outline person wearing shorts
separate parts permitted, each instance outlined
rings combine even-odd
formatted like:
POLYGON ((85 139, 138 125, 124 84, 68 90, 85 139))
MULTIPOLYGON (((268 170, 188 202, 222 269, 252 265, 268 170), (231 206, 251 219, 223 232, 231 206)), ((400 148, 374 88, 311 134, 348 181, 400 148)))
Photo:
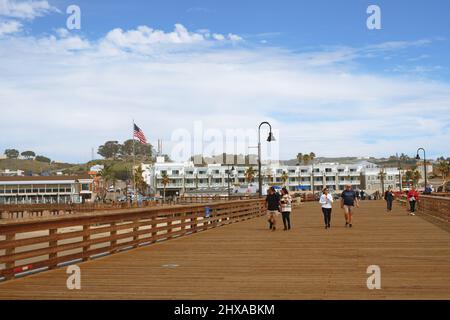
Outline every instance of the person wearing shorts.
POLYGON ((273 187, 272 186, 269 190, 268 194, 266 197, 266 201, 267 217, 269 224, 269 229, 273 231, 277 230, 276 229, 276 216, 279 215, 280 201, 280 196, 278 195, 273 187))
POLYGON ((341 208, 343 208, 344 209, 345 217, 346 222, 345 227, 352 227, 352 217, 354 209, 355 206, 359 206, 357 197, 355 191, 352 190, 352 186, 350 185, 346 185, 345 190, 342 192, 341 197, 341 208))

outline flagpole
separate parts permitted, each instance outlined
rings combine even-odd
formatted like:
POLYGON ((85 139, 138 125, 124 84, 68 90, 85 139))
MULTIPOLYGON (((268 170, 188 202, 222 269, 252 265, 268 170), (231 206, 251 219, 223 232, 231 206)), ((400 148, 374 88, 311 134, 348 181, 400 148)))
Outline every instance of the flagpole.
MULTIPOLYGON (((133 148, 133 163, 132 172, 133 186, 133 190, 135 197, 135 202, 137 198, 136 190, 135 177, 134 167, 135 169, 135 147, 134 130, 134 125, 135 127, 134 119, 132 119, 133 124, 132 128, 132 132, 133 148)), ((133 203, 133 200, 130 202, 133 203)))

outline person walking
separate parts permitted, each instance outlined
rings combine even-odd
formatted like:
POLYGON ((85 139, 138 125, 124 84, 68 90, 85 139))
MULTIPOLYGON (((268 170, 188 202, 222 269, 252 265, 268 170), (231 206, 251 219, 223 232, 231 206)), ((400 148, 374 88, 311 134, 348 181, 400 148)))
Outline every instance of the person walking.
POLYGON ((331 228, 331 216, 333 199, 332 195, 329 192, 327 188, 323 188, 322 194, 319 201, 322 206, 322 211, 324 218, 325 225, 325 229, 331 228))
POLYGON ((387 204, 387 212, 391 212, 392 210, 393 201, 395 197, 394 193, 393 192, 391 187, 390 186, 386 192, 385 191, 384 198, 387 204))
POLYGON ((269 229, 273 231, 277 230, 276 229, 276 217, 279 213, 280 203, 280 198, 273 187, 270 187, 268 194, 266 197, 266 202, 267 216, 269 224, 269 229))
POLYGON ((416 204, 419 198, 419 194, 415 187, 413 186, 407 195, 407 202, 409 203, 410 207, 410 212, 409 214, 413 216, 415 215, 415 210, 416 204))
POLYGON ((286 187, 283 187, 281 191, 281 197, 280 202, 282 218, 284 227, 284 231, 289 230, 291 229, 291 225, 290 216, 292 209, 292 199, 286 187))
POLYGON ((345 209, 344 210, 346 223, 344 227, 348 227, 352 228, 352 218, 354 210, 354 206, 359 207, 359 204, 355 191, 352 190, 352 186, 349 184, 347 184, 344 191, 342 192, 341 197, 341 208, 345 209))

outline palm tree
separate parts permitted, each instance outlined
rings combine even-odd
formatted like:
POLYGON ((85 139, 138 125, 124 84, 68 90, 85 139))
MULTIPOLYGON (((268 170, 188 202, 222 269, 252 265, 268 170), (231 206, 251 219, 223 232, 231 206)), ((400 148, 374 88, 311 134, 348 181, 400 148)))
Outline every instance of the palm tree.
POLYGON ((298 153, 297 155, 297 159, 298 165, 302 164, 303 162, 303 155, 302 153, 298 153))
POLYGON ((312 161, 316 158, 316 156, 314 152, 310 152, 309 157, 311 162, 312 161))
POLYGON ((382 193, 384 196, 385 187, 384 182, 386 177, 386 173, 385 173, 383 168, 381 169, 380 170, 380 171, 378 175, 378 179, 379 178, 381 182, 382 193))
POLYGON ((303 162, 304 164, 308 164, 310 161, 310 155, 306 154, 304 154, 303 157, 303 162))
POLYGON ((414 169, 413 174, 413 181, 416 186, 418 185, 418 183, 421 178, 421 176, 420 172, 416 169, 414 169))
POLYGON ((141 194, 145 194, 147 191, 148 186, 143 177, 143 171, 141 166, 138 166, 135 170, 134 175, 134 179, 136 188, 141 194))
POLYGON ((282 180, 284 185, 286 185, 286 183, 289 177, 287 172, 285 171, 283 171, 281 177, 282 180))
POLYGON ((255 169, 254 171, 253 167, 248 167, 246 171, 245 172, 246 181, 249 183, 253 182, 254 181, 255 173, 255 169))
POLYGON ((441 175, 442 179, 442 184, 444 185, 446 182, 447 177, 449 173, 450 167, 450 161, 446 160, 440 160, 438 166, 438 171, 441 175))
POLYGON ((170 179, 165 171, 161 175, 163 187, 163 203, 165 203, 166 193, 166 187, 168 183, 169 185, 170 179))
POLYGON ((112 165, 105 165, 104 168, 97 174, 102 178, 103 182, 103 185, 102 200, 105 201, 107 192, 111 183, 113 184, 114 192, 114 198, 115 200, 116 192, 116 188, 115 188, 117 180, 115 171, 113 170, 112 165))
POLYGON ((404 178, 407 185, 411 185, 410 184, 409 182, 413 180, 413 171, 409 170, 407 170, 404 175, 403 178, 404 178))

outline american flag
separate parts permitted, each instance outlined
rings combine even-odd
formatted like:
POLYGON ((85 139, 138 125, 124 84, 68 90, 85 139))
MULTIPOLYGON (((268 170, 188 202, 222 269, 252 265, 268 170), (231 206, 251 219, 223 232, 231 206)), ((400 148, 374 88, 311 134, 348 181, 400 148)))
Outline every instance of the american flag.
POLYGON ((134 133, 133 137, 138 138, 141 144, 146 144, 147 142, 146 138, 142 130, 135 124, 134 125, 134 133))

